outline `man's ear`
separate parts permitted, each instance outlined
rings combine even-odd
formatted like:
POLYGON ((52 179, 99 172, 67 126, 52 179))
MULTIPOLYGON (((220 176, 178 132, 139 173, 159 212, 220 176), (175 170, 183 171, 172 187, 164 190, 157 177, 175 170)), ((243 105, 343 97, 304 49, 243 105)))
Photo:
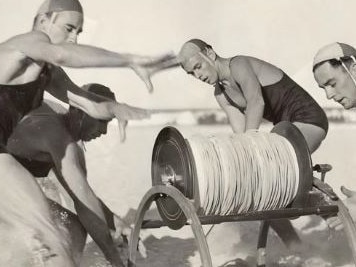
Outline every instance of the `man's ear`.
POLYGON ((47 18, 49 17, 45 14, 39 14, 38 17, 39 15, 38 22, 39 20, 39 24, 43 25, 49 22, 50 18, 47 18))
POLYGON ((38 27, 43 30, 49 25, 47 24, 54 23, 57 18, 58 13, 54 12, 53 12, 49 18, 47 14, 39 14, 38 23, 38 27))
POLYGON ((350 69, 349 67, 350 72, 353 76, 354 77, 356 78, 356 62, 353 61, 350 66, 350 69))
POLYGON ((205 50, 206 55, 211 59, 212 59, 214 62, 217 56, 214 50, 211 48, 206 47, 205 50))

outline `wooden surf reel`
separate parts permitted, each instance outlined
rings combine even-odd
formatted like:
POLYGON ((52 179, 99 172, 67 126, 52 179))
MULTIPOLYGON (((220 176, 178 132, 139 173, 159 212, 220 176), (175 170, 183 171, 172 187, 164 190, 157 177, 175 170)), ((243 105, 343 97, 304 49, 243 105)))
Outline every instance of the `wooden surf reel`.
MULTIPOLYGON (((197 170, 197 153, 193 153, 192 148, 193 142, 183 137, 178 130, 172 127, 166 127, 157 136, 153 151, 152 160, 152 182, 153 186, 160 185, 171 185, 178 189, 185 197, 193 201, 198 216, 211 215, 219 216, 240 214, 236 210, 228 213, 223 211, 223 207, 216 208, 217 205, 223 206, 224 196, 224 192, 211 192, 200 190, 203 186, 199 185, 197 170), (202 206, 202 196, 207 194, 215 195, 215 203, 210 204, 216 207, 209 207, 215 211, 208 213, 202 206)), ((308 193, 312 186, 312 165, 308 148, 303 136, 295 126, 287 122, 280 124, 273 128, 272 133, 282 137, 290 142, 291 148, 295 151, 297 174, 295 188, 297 192, 291 203, 288 203, 290 207, 303 207, 308 198, 308 193)), ((178 229, 186 224, 186 219, 184 214, 177 203, 169 197, 157 199, 156 203, 160 214, 167 226, 173 229, 178 229)), ((240 194, 246 191, 258 191, 258 186, 262 190, 262 183, 269 182, 273 182, 271 179, 276 177, 264 177, 260 180, 252 181, 254 178, 252 172, 246 177, 242 177, 243 181, 228 181, 214 177, 220 183, 225 183, 225 187, 232 187, 238 184, 243 190, 234 190, 240 194), (251 181, 256 183, 253 185, 246 185, 251 181), (261 183, 260 187, 257 183, 261 183)), ((249 213, 246 208, 252 212, 256 212, 256 208, 246 206, 253 206, 253 202, 257 202, 256 199, 261 199, 262 191, 259 196, 251 197, 249 203, 243 203, 240 205, 245 205, 245 209, 241 206, 240 210, 246 210, 242 213, 246 215, 249 213)), ((258 150, 244 150, 249 152, 250 165, 244 167, 252 169, 253 165, 259 164, 257 157, 263 156, 258 154, 258 150)), ((200 168, 208 168, 210 163, 221 164, 223 163, 221 157, 201 164, 200 168)), ((248 143, 241 143, 231 152, 236 154, 244 152, 242 146, 248 146, 248 143)), ((205 181, 205 183, 210 183, 210 191, 216 191, 216 187, 224 187, 224 185, 214 183, 214 181, 205 181)), ((285 182, 288 178, 285 173, 282 177, 278 177, 279 181, 275 181, 273 187, 279 182, 285 182)), ((215 147, 210 148, 209 154, 217 154, 215 147)), ((229 139, 227 144, 230 148, 235 145, 229 139)), ((271 164, 275 164, 275 162, 268 162, 265 167, 272 168, 271 164)), ((266 194, 272 195, 272 191, 265 188, 266 194)), ((266 170, 266 168, 259 171, 261 177, 266 170)), ((261 210, 261 203, 257 203, 257 210, 261 210)), ((287 191, 287 185, 280 191, 287 191)), ((282 158, 280 165, 286 164, 282 158)), ((272 143, 266 149, 271 150, 272 143)), ((216 169, 220 169, 224 166, 219 165, 216 169)), ((256 139, 258 134, 251 137, 256 139)), ((287 198, 287 196, 280 196, 280 198, 287 198)), ((230 166, 235 163, 230 161, 230 166)), ((243 136, 235 136, 241 139, 243 136)), ((209 142, 209 140, 203 140, 203 142, 209 142)), ((223 145, 222 140, 220 140, 221 145, 223 145)), ((236 168, 243 166, 233 166, 236 168)), ((233 197, 237 198, 238 194, 233 197)), ((229 149, 225 146, 225 150, 229 149)), ((245 157, 242 161, 246 161, 245 157)))

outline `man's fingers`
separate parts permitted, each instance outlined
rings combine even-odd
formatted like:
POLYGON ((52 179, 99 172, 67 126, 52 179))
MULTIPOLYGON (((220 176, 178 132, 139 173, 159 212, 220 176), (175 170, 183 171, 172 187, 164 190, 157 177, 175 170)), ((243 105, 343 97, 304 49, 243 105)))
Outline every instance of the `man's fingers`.
POLYGON ((344 186, 341 186, 341 192, 346 196, 350 198, 350 197, 355 196, 356 196, 356 192, 348 189, 344 186))
POLYGON ((339 225, 343 225, 342 224, 338 217, 331 217, 333 218, 328 218, 326 221, 327 225, 328 223, 329 228, 331 228, 336 229, 339 225))
POLYGON ((127 119, 131 119, 131 120, 135 119, 136 120, 148 118, 151 116, 151 111, 147 109, 138 108, 134 107, 130 107, 130 114, 127 119))
POLYGON ((124 235, 128 237, 130 237, 132 230, 132 229, 128 227, 124 227, 122 230, 122 235, 124 235))
POLYGON ((150 117, 150 112, 149 110, 135 107, 125 104, 121 103, 117 103, 117 108, 115 112, 115 117, 119 120, 136 120, 150 117))
POLYGON ((137 250, 138 250, 140 254, 143 258, 147 258, 147 250, 141 239, 139 239, 137 250))
POLYGON ((153 91, 153 85, 150 79, 151 78, 148 78, 144 81, 145 83, 149 93, 152 93, 153 91))
POLYGON ((344 227, 345 226, 341 223, 337 225, 336 225, 334 229, 337 231, 339 231, 343 229, 344 227))
POLYGON ((126 127, 128 122, 126 121, 128 120, 119 120, 118 118, 118 122, 120 137, 120 142, 124 142, 126 139, 126 127))

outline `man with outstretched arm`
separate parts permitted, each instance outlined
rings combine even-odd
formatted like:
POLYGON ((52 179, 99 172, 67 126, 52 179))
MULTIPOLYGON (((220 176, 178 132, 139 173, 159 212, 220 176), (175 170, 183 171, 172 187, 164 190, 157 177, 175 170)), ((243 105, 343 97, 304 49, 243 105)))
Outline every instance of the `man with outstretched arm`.
MULTIPOLYGON (((0 44, 0 180, 5 186, 0 186, 0 194, 4 201, 0 201, 0 213, 5 218, 8 213, 17 213, 27 220, 22 222, 7 221, 0 230, 5 233, 8 228, 27 228, 29 251, 36 251, 40 248, 49 248, 51 252, 45 259, 47 266, 75 266, 73 261, 69 256, 70 252, 64 243, 59 241, 60 235, 53 223, 48 205, 32 175, 6 151, 7 141, 17 123, 29 112, 41 104, 44 90, 48 90, 52 95, 77 107, 98 119, 111 119, 115 117, 119 120, 120 131, 124 133, 124 127, 128 119, 139 119, 149 116, 149 112, 135 108, 83 91, 70 80, 61 67, 79 68, 96 67, 125 67, 132 68, 147 85, 151 89, 151 84, 149 74, 146 68, 157 66, 171 56, 167 56, 155 58, 119 53, 96 47, 77 44, 77 36, 82 31, 83 23, 83 9, 78 0, 45 0, 39 9, 34 20, 33 29, 29 32, 16 35, 0 44), (41 227, 32 228, 40 223, 41 227)), ((123 266, 116 249, 111 249, 109 258, 113 266, 123 266)))
MULTIPOLYGON (((115 231, 115 222, 122 224, 119 219, 110 210, 95 194, 88 183, 84 152, 82 148, 78 142, 87 142, 107 133, 107 126, 110 120, 100 120, 91 117, 81 110, 71 106, 68 111, 56 103, 45 101, 40 107, 32 111, 19 122, 9 139, 7 146, 8 152, 15 156, 20 163, 36 177, 46 177, 52 168, 59 182, 67 192, 73 201, 80 223, 98 245, 106 256, 110 257, 109 250, 115 247, 109 230, 115 231)), ((114 93, 108 88, 100 84, 87 84, 82 88, 99 96, 116 101, 114 93)), ((71 244, 71 252, 78 258, 85 239, 81 237, 82 231, 73 232, 70 240, 74 240, 71 244)), ((61 203, 60 196, 53 197, 53 193, 51 197, 61 203)))

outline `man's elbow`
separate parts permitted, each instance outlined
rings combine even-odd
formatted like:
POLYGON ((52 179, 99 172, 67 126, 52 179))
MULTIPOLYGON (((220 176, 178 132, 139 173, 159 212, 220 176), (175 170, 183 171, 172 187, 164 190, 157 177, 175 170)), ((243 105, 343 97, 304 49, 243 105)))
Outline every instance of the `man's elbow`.
POLYGON ((264 110, 265 104, 264 100, 262 99, 264 98, 256 98, 251 101, 247 101, 249 102, 248 105, 251 109, 255 109, 264 110))
POLYGON ((70 61, 70 56, 69 54, 64 48, 58 47, 51 54, 50 59, 50 63, 56 66, 65 66, 69 67, 71 66, 70 61))

